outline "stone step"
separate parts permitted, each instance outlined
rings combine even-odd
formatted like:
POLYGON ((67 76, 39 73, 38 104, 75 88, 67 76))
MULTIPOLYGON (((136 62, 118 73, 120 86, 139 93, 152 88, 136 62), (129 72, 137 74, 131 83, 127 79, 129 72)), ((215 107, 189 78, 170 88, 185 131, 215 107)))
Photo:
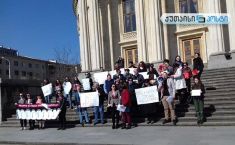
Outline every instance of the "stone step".
POLYGON ((209 85, 205 85, 206 90, 207 89, 213 87, 217 90, 217 89, 221 89, 234 88, 235 84, 213 84, 209 85))
MULTIPOLYGON (((223 121, 219 121, 209 122, 211 121, 204 122, 202 126, 233 126, 235 125, 235 121, 233 120, 227 120, 223 121)), ((158 121, 153 124, 147 124, 146 122, 140 123, 138 123, 138 126, 172 126, 172 123, 162 124, 162 120, 158 121)), ((185 122, 183 121, 179 121, 177 122, 177 126, 197 126, 196 120, 192 120, 192 121, 185 122)), ((112 123, 107 123, 105 124, 98 124, 95 126, 92 124, 85 124, 85 127, 111 127, 112 125, 112 123)), ((77 122, 68 122, 67 125, 67 127, 83 127, 77 122)), ((20 128, 20 124, 2 124, 0 127, 7 127, 20 128)), ((49 127, 58 127, 59 125, 57 121, 56 123, 48 125, 46 126, 49 127)))
POLYGON ((206 92, 205 96, 208 97, 212 98, 215 97, 215 98, 217 97, 221 97, 221 98, 229 96, 227 97, 230 97, 235 96, 235 91, 227 92, 229 91, 223 92, 218 92, 215 90, 206 90, 206 92), (214 92, 215 91, 217 92, 214 92))
POLYGON ((202 77, 201 79, 203 83, 209 82, 213 81, 211 82, 222 82, 220 81, 225 82, 227 82, 229 80, 234 81, 233 78, 234 80, 234 76, 227 76, 226 78, 224 77, 212 77, 204 78, 202 77))
POLYGON ((233 84, 234 86, 235 82, 235 81, 206 81, 204 82, 203 82, 205 86, 218 85, 229 85, 233 84))
POLYGON ((202 74, 201 78, 202 80, 206 79, 215 78, 225 78, 233 76, 235 76, 234 72, 235 72, 235 71, 232 72, 227 72, 223 73, 219 72, 212 73, 202 74))
POLYGON ((206 96, 204 99, 205 102, 212 101, 221 101, 226 100, 230 101, 228 100, 235 101, 235 95, 231 96, 221 96, 223 97, 219 96, 214 97, 216 96, 211 97, 213 96, 206 96))
POLYGON ((205 67, 204 72, 211 72, 222 71, 226 71, 224 72, 229 71, 235 71, 235 67, 224 67, 226 68, 222 68, 210 69, 206 68, 205 67))
POLYGON ((234 93, 235 92, 235 88, 216 88, 216 90, 206 90, 206 94, 217 93, 215 94, 220 93, 234 93))

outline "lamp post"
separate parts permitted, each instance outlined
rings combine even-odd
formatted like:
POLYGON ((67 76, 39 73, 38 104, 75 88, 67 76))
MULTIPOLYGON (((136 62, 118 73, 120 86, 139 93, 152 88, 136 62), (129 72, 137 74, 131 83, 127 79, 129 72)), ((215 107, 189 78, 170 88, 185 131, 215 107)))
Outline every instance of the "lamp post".
POLYGON ((1 58, 6 60, 9 64, 8 68, 9 66, 9 79, 11 79, 11 65, 10 67, 11 63, 10 65, 10 60, 2 56, 1 58))

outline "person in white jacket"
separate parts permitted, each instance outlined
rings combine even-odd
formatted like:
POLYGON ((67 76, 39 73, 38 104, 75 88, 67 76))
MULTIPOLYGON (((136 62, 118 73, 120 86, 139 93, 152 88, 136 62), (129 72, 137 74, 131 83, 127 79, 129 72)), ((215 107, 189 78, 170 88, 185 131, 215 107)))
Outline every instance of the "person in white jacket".
POLYGON ((174 77, 175 87, 177 95, 179 98, 180 103, 184 103, 185 102, 187 98, 186 97, 186 82, 183 76, 182 66, 178 65, 180 64, 175 63, 174 65, 175 71, 174 75, 171 76, 173 79, 174 77))

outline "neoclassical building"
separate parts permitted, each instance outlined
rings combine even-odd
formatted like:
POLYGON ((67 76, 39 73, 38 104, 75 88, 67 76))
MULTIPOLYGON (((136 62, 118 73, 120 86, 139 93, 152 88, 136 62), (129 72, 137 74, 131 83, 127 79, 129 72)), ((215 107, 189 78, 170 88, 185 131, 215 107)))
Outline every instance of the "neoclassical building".
POLYGON ((102 68, 106 70, 112 70, 115 62, 120 55, 125 59, 125 66, 127 66, 129 61, 133 61, 135 63, 142 61, 157 64, 165 58, 167 58, 173 61, 176 55, 180 55, 184 61, 186 61, 191 64, 195 53, 199 52, 205 64, 210 68, 230 66, 235 63, 234 58, 235 60, 235 40, 233 40, 235 33, 235 21, 235 0, 73 0, 74 11, 77 17, 78 30, 80 42, 80 54, 82 71, 98 71, 102 68), (163 25, 160 19, 163 13, 229 13, 231 17, 231 22, 227 25, 163 25))

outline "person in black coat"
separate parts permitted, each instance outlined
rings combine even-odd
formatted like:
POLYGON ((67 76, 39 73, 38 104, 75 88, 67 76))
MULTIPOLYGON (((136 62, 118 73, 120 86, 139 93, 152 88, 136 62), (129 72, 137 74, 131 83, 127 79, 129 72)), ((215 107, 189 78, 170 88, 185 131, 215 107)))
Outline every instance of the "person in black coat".
POLYGON ((61 111, 59 114, 59 118, 60 128, 59 126, 58 130, 65 130, 66 128, 66 111, 67 107, 66 106, 66 102, 64 97, 61 92, 57 92, 58 96, 57 101, 58 104, 59 102, 61 111))
POLYGON ((195 53, 195 58, 193 60, 193 70, 197 69, 198 71, 198 75, 196 75, 200 78, 204 68, 203 60, 201 58, 199 53, 195 53))

